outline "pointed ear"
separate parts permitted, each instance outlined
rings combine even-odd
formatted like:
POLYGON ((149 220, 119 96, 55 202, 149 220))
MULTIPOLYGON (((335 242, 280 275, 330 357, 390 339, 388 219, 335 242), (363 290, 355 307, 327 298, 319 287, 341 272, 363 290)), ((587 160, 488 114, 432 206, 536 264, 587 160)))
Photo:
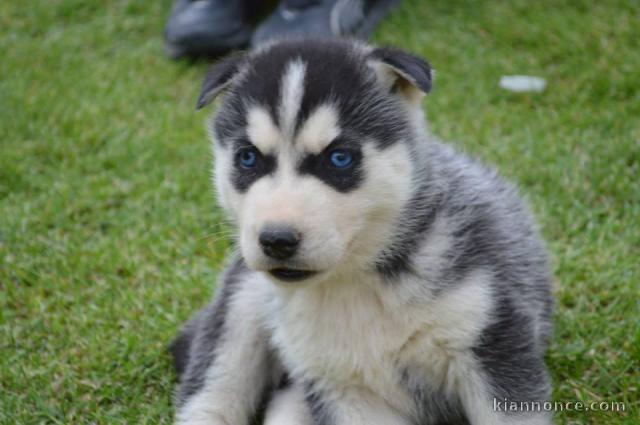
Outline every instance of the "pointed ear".
POLYGON ((376 72, 383 85, 393 92, 400 92, 408 97, 415 97, 416 91, 422 94, 426 94, 430 92, 432 87, 433 71, 429 63, 418 57, 395 48, 385 47, 374 49, 371 54, 376 72))
POLYGON ((196 105, 196 109, 198 110, 209 104, 217 95, 229 85, 237 74, 241 66, 246 61, 246 54, 243 52, 236 52, 211 65, 202 84, 200 93, 196 105))

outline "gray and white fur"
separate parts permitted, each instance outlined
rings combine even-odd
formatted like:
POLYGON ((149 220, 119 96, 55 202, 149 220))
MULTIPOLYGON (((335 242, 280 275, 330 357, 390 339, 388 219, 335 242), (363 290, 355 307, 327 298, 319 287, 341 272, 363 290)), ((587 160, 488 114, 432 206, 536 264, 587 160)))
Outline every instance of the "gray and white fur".
POLYGON ((212 128, 215 156, 215 182, 219 202, 236 225, 239 250, 220 279, 216 299, 187 324, 171 346, 179 376, 176 423, 182 425, 444 425, 551 424, 549 412, 506 413, 494 410, 494 401, 545 402, 550 398, 550 381, 543 357, 551 331, 551 279, 547 256, 529 212, 513 186, 486 167, 436 140, 427 130, 421 108, 422 96, 432 88, 432 70, 425 61, 395 48, 379 48, 344 40, 282 41, 249 53, 238 53, 214 65, 203 84, 198 106, 203 107, 224 91, 212 128))

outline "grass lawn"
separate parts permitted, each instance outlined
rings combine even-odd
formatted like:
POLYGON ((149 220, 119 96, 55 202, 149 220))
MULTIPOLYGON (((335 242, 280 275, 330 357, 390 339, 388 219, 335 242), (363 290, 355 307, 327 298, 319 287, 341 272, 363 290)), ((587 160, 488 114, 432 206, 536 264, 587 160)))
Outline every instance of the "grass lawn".
MULTIPOLYGON (((172 63, 163 57, 161 31, 171 1, 0 1, 0 424, 60 423, 139 424, 171 423, 174 376, 165 347, 179 325, 211 296, 216 274, 229 246, 228 231, 210 190, 210 154, 204 126, 207 114, 193 110, 205 64, 172 63)), ((578 412, 557 413, 558 424, 639 424, 640 416, 640 3, 632 1, 543 0, 539 1, 404 0, 401 8, 381 26, 374 40, 403 47, 427 57, 438 71, 435 90, 424 102, 435 133, 495 165, 510 179, 519 182, 538 216, 553 255, 558 284, 557 331, 547 359, 555 381, 555 400, 608 401, 626 402, 626 413, 578 412), (496 87, 503 74, 533 74, 548 79, 547 91, 537 94, 511 94, 496 87)))

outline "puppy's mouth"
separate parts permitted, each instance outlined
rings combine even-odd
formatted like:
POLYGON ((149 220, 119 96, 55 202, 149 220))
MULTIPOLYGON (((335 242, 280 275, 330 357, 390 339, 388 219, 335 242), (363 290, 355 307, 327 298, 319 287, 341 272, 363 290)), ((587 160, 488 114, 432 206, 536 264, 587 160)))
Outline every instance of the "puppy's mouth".
POLYGON ((277 279, 282 281, 289 282, 295 282, 304 280, 316 274, 317 271, 286 268, 281 267, 269 270, 268 273, 277 279))

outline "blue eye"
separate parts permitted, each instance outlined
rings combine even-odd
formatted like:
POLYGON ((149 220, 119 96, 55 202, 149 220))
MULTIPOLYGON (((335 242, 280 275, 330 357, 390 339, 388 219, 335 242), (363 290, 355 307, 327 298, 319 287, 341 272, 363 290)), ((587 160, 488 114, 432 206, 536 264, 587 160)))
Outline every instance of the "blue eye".
POLYGON ((257 162, 257 154, 254 148, 248 148, 242 150, 238 152, 237 156, 239 164, 244 168, 248 169, 256 167, 257 162))
POLYGON ((332 165, 337 168, 346 168, 353 164, 353 155, 349 151, 342 149, 336 149, 332 151, 331 150, 329 158, 332 165))

